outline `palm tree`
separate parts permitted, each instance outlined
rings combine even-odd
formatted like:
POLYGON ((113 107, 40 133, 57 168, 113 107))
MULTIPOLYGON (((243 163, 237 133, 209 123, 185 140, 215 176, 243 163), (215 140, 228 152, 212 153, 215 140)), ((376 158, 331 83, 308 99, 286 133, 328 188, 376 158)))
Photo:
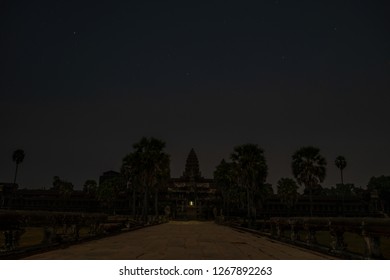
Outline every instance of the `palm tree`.
MULTIPOLYGON (((148 138, 144 137, 137 143, 133 144, 134 151, 124 158, 121 171, 127 173, 127 178, 131 178, 133 182, 143 188, 144 199, 143 203, 142 214, 145 223, 147 220, 149 202, 148 201, 150 190, 154 189, 157 192, 156 188, 162 184, 163 178, 165 179, 169 174, 169 155, 163 152, 165 145, 164 141, 154 138, 148 138)), ((155 201, 157 201, 157 197, 155 197, 155 201)))
POLYGON ((343 170, 347 165, 347 163, 345 157, 341 156, 338 156, 335 161, 335 165, 336 165, 339 170, 340 168, 341 180, 341 184, 344 185, 343 178, 343 170))
POLYGON ((237 181, 238 185, 245 189, 247 198, 247 216, 249 223, 256 218, 255 215, 254 203, 253 198, 255 193, 259 187, 264 187, 265 180, 268 174, 268 167, 264 155, 264 151, 258 145, 254 144, 245 144, 240 146, 236 146, 233 153, 231 155, 231 160, 232 158, 234 168, 237 175, 237 181))
POLYGON ((292 157, 292 168, 293 174, 299 184, 302 185, 302 183, 309 192, 310 206, 310 217, 313 213, 312 196, 313 189, 321 183, 325 179, 326 173, 326 159, 320 155, 320 151, 318 148, 310 146, 300 148, 294 153, 292 157))
POLYGON ((13 185, 14 184, 15 186, 16 182, 16 181, 18 169, 19 164, 22 163, 25 157, 25 155, 24 150, 20 149, 14 150, 12 158, 15 163, 16 163, 16 167, 15 172, 13 185))
POLYGON ((290 178, 281 178, 277 183, 277 194, 278 194, 280 198, 282 203, 283 203, 287 206, 288 210, 288 214, 290 215, 290 211, 291 209, 295 204, 297 200, 299 195, 297 191, 299 187, 298 186, 294 180, 290 178))

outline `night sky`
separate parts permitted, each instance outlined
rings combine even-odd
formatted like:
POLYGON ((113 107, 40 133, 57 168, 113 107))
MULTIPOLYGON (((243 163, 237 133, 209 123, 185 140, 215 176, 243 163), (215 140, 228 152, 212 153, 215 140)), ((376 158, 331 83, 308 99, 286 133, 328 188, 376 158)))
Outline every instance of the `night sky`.
POLYGON ((172 177, 181 176, 189 149, 194 148, 199 158, 201 171, 205 177, 211 177, 215 167, 223 158, 227 159, 236 144, 255 143, 264 149, 269 168, 268 182, 275 184, 280 177, 291 177, 291 156, 299 148, 306 145, 318 146, 328 162, 327 177, 324 187, 339 183, 339 173, 334 164, 335 156, 344 155, 348 163, 345 173, 345 181, 364 187, 371 176, 390 175, 390 96, 390 11, 388 1, 286 1, 259 1, 99 1, 0 1, 0 182, 12 182, 15 165, 12 161, 12 152, 20 148, 25 150, 26 157, 19 170, 18 182, 21 187, 51 187, 53 176, 57 175, 80 188, 86 179, 97 179, 102 172, 112 169, 119 170, 122 158, 132 150, 132 145, 144 136, 160 138, 167 143, 167 151, 171 156, 172 177))

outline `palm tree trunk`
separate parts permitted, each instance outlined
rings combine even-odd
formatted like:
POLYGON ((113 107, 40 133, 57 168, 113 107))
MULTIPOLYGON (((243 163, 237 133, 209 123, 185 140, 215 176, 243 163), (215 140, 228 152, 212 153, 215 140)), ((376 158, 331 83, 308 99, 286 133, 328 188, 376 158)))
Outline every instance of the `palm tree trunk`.
POLYGON ((252 194, 250 190, 251 189, 247 189, 247 199, 248 221, 248 228, 252 228, 253 222, 253 200, 251 194, 252 194))
POLYGON ((313 217, 313 206, 312 191, 312 187, 310 187, 309 190, 309 197, 310 203, 309 201, 310 205, 310 217, 313 217))
POLYGON ((143 219, 145 223, 147 222, 148 202, 147 195, 148 197, 148 190, 146 187, 144 193, 144 198, 143 213, 143 219))
POLYGON ((250 207, 250 197, 249 190, 247 187, 247 217, 249 222, 251 216, 250 209, 251 205, 250 207))
POLYGON ((226 204, 226 211, 225 216, 230 216, 230 194, 228 191, 227 195, 226 204))
POLYGON ((155 215, 157 218, 159 213, 158 212, 158 190, 156 187, 155 192, 155 215))
POLYGON ((16 163, 16 167, 14 177, 14 181, 13 183, 15 186, 16 182, 17 175, 18 169, 18 165, 20 164, 16 163))
POLYGON ((222 204, 223 214, 226 215, 227 207, 227 200, 226 195, 227 195, 225 191, 222 193, 223 205, 222 204))
POLYGON ((136 193, 134 185, 133 187, 132 203, 132 214, 134 219, 135 219, 136 211, 136 193))
POLYGON ((342 216, 345 216, 344 209, 345 207, 344 206, 345 202, 344 204, 344 198, 345 192, 343 178, 343 170, 344 169, 340 168, 341 179, 342 189, 342 200, 341 209, 342 207, 341 212, 342 216))
POLYGON ((10 199, 8 201, 8 208, 10 208, 13 202, 15 195, 15 187, 17 175, 19 163, 16 163, 15 173, 14 178, 13 186, 11 196, 10 194, 10 199))

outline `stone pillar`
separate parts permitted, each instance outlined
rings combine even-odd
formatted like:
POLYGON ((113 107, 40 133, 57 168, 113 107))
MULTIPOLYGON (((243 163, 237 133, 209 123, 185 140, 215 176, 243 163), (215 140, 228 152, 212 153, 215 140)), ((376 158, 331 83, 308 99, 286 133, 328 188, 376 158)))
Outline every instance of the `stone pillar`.
POLYGON ((296 221, 290 221, 290 230, 291 230, 290 234, 290 238, 292 242, 299 241, 300 241, 300 235, 299 230, 296 225, 296 221))
POLYGON ((338 228, 330 228, 330 232, 332 239, 331 244, 330 244, 332 249, 338 251, 344 251, 347 245, 344 241, 344 229, 338 228))
POLYGON ((279 221, 276 226, 276 231, 277 237, 278 239, 282 239, 284 234, 284 230, 283 225, 279 222, 281 221, 279 221))
POLYGON ((383 257, 380 246, 380 237, 371 233, 370 232, 368 227, 364 221, 362 223, 362 236, 365 242, 365 252, 366 258, 371 259, 383 259, 383 257))
POLYGON ((25 230, 23 229, 11 229, 9 230, 5 230, 4 233, 4 243, 5 249, 6 251, 10 251, 14 250, 19 247, 21 237, 25 232, 25 230))
POLYGON ((316 233, 316 229, 309 226, 308 225, 307 230, 306 243, 309 245, 317 244, 316 233))
POLYGON ((382 259, 384 258, 381 251, 380 246, 380 240, 379 236, 375 236, 367 234, 363 234, 363 238, 365 242, 365 251, 366 258, 371 259, 382 259))

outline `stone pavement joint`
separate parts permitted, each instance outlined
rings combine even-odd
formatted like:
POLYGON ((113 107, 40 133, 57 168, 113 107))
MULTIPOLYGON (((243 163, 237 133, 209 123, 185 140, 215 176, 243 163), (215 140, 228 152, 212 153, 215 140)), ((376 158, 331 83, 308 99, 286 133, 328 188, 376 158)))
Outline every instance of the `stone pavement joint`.
POLYGON ((135 231, 71 246, 67 248, 52 251, 30 256, 25 259, 38 259, 45 260, 52 259, 63 260, 67 259, 76 260, 155 260, 163 259, 174 260, 183 260, 206 259, 213 260, 244 259, 267 260, 277 259, 286 260, 292 259, 299 260, 324 259, 335 259, 333 257, 273 240, 266 237, 253 234, 218 225, 213 222, 187 221, 173 221, 158 226, 143 228, 135 231))

